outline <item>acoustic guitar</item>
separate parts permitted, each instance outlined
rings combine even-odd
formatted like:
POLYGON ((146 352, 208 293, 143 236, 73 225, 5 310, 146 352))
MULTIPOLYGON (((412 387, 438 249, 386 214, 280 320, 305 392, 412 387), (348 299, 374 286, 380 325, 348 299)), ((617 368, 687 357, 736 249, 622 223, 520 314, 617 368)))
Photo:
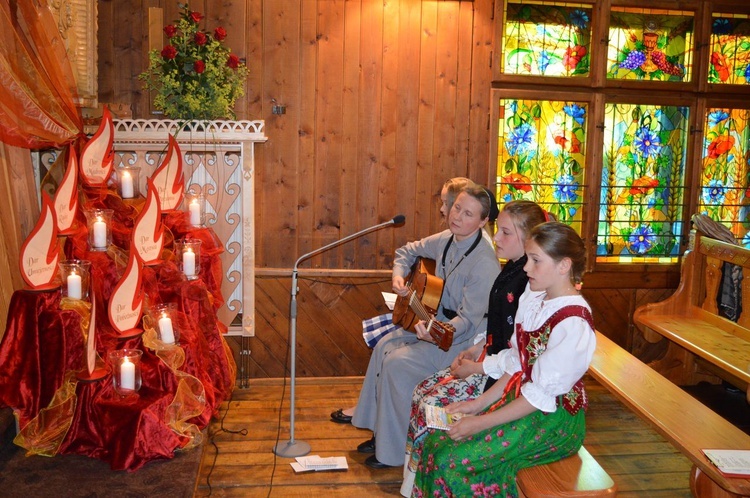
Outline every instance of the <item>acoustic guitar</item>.
POLYGON ((417 322, 423 320, 430 335, 441 350, 448 351, 453 341, 455 330, 452 324, 435 320, 434 316, 437 312, 442 294, 444 281, 435 275, 435 260, 418 258, 407 278, 406 285, 410 290, 407 296, 397 296, 393 312, 393 323, 413 332, 417 322))

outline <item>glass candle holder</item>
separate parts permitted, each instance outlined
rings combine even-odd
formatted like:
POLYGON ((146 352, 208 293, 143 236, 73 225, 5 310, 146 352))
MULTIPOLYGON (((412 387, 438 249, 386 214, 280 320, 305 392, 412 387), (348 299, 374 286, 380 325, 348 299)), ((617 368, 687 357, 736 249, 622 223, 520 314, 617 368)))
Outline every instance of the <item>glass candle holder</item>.
POLYGON ((92 251, 106 251, 112 240, 111 224, 112 225, 113 210, 109 209, 95 209, 93 210, 86 210, 85 213, 87 219, 88 237, 89 246, 92 251))
POLYGON ((175 303, 167 303, 154 306, 150 311, 150 314, 159 338, 163 343, 168 345, 177 344, 179 340, 179 331, 177 325, 177 308, 175 303))
POLYGON ((123 396, 135 393, 141 388, 141 368, 140 364, 143 351, 135 349, 122 349, 109 352, 109 358, 112 368, 112 373, 113 385, 116 392, 123 396))
POLYGON ((201 194, 187 193, 185 197, 185 201, 186 210, 189 216, 189 222, 192 227, 202 227, 205 223, 205 197, 201 194))
POLYGON ((198 239, 182 239, 175 242, 175 253, 177 256, 180 269, 187 278, 189 280, 197 279, 200 272, 200 251, 201 241, 198 239))
POLYGON ((61 261, 59 265, 60 276, 62 284, 62 296, 72 299, 85 300, 89 299, 91 261, 73 259, 61 261))
POLYGON ((139 197, 139 181, 140 167, 134 166, 124 166, 117 169, 117 180, 118 190, 122 199, 130 199, 139 197))

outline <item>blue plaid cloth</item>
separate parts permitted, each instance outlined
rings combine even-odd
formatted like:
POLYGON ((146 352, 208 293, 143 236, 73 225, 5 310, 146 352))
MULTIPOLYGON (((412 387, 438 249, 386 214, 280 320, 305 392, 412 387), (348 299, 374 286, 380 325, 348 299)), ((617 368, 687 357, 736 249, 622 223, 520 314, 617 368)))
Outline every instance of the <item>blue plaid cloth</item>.
POLYGON ((388 313, 367 319, 362 321, 364 339, 368 347, 374 348, 378 341, 393 331, 401 327, 392 323, 392 313, 388 313))

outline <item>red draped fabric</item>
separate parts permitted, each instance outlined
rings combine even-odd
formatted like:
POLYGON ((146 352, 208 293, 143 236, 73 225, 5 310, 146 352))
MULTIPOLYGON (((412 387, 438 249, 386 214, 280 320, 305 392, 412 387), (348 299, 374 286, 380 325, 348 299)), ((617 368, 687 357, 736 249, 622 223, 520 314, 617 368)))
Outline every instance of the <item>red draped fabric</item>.
POLYGON ((77 94, 75 78, 67 56, 64 43, 46 0, 0 0, 0 141, 13 146, 34 149, 59 146, 72 141, 84 131, 80 111, 75 104, 77 94))
POLYGON ((13 296, 5 334, 0 342, 0 405, 11 406, 17 415, 26 450, 40 454, 81 454, 107 461, 114 470, 135 470, 152 460, 174 457, 174 452, 193 443, 192 437, 207 425, 234 388, 236 366, 223 335, 227 328, 217 320, 216 310, 223 304, 220 288, 222 271, 219 257, 223 247, 211 229, 190 227, 187 213, 177 212, 163 216, 167 241, 159 264, 143 268, 142 287, 146 294, 146 304, 175 303, 178 310, 175 326, 180 335, 178 348, 156 349, 146 333, 123 341, 108 321, 107 304, 124 268, 133 222, 143 204, 143 199, 125 202, 110 192, 104 191, 88 202, 86 207, 109 207, 117 210, 113 244, 108 251, 89 251, 85 223, 80 223, 78 231, 67 238, 64 249, 67 257, 91 261, 93 292, 96 296, 96 348, 98 355, 106 361, 107 353, 119 349, 138 349, 144 352, 141 359, 142 386, 136 395, 122 397, 115 392, 110 373, 97 382, 75 382, 74 373, 83 367, 85 350, 81 315, 75 310, 61 308, 60 290, 43 292, 17 291, 13 296), (202 242, 200 278, 188 281, 178 268, 172 249, 173 240, 185 237, 199 238, 202 242))

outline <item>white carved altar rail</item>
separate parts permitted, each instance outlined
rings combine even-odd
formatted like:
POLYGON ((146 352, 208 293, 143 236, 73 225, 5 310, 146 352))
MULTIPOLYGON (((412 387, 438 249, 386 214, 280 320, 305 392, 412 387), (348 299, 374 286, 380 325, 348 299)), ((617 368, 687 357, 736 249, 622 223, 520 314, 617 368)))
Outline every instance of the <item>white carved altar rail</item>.
POLYGON ((183 169, 186 191, 203 194, 206 199, 206 222, 223 242, 225 250, 221 257, 224 273, 221 291, 227 303, 219 310, 219 319, 230 327, 230 335, 254 336, 254 269, 255 265, 254 206, 254 144, 266 141, 263 121, 197 121, 188 123, 169 120, 114 120, 115 169, 125 164, 140 166, 140 193, 146 193, 146 180, 160 164, 166 152, 169 134, 175 136, 183 155, 183 169), (241 326, 237 321, 241 315, 241 326))

